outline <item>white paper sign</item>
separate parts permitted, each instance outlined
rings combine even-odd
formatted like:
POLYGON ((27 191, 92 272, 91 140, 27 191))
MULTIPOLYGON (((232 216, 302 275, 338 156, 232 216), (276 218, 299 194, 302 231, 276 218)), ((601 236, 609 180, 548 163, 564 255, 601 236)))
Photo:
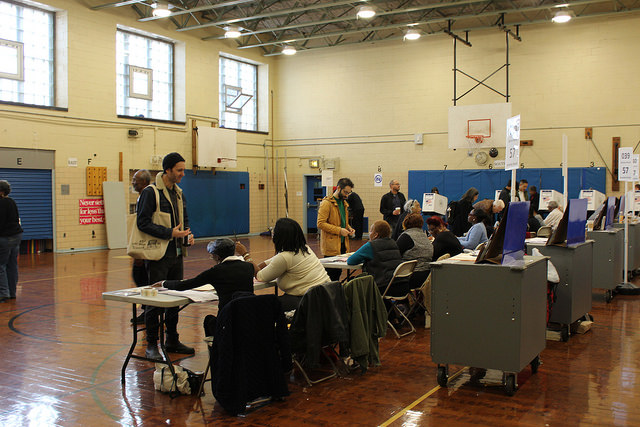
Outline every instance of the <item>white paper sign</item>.
POLYGON ((333 188, 333 170, 326 170, 326 169, 322 171, 322 177, 321 179, 323 188, 324 187, 328 187, 333 188))
POLYGON ((382 187, 382 179, 383 181, 382 173, 375 173, 374 176, 374 187, 382 187))
POLYGON ((637 181, 640 180, 640 154, 634 154, 632 157, 633 164, 632 169, 633 181, 637 181))
POLYGON ((68 167, 77 167, 78 165, 78 159, 76 158, 68 158, 68 167))
POLYGON ((507 128, 505 162, 505 170, 511 170, 518 169, 520 163, 519 158, 520 136, 520 115, 518 115, 507 119, 507 128))
POLYGON ((618 181, 634 181, 633 172, 633 148, 629 147, 621 147, 618 152, 619 156, 618 167, 618 181))

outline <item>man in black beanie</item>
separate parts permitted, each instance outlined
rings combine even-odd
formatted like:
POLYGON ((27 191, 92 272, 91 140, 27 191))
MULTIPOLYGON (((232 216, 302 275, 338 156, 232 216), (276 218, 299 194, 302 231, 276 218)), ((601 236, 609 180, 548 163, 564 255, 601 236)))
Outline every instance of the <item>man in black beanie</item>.
MULTIPOLYGON (((159 261, 145 260, 149 277, 148 283, 155 283, 162 280, 183 280, 183 257, 186 253, 186 246, 194 243, 193 237, 188 227, 188 220, 186 204, 182 191, 177 185, 184 175, 185 167, 185 160, 179 153, 173 152, 165 156, 162 163, 164 171, 157 174, 155 182, 142 190, 137 205, 137 225, 140 231, 161 239, 169 241, 165 254, 159 261), (170 227, 152 222, 152 218, 157 207, 156 200, 157 196, 159 201, 159 210, 169 214, 171 218, 171 223, 170 227)), ((145 313, 146 330, 148 343, 145 355, 148 359, 162 360, 157 345, 160 323, 161 308, 148 307, 145 313)), ((175 307, 166 309, 165 322, 167 335, 166 344, 166 351, 183 354, 194 354, 194 349, 181 343, 177 332, 178 314, 179 309, 175 307)))

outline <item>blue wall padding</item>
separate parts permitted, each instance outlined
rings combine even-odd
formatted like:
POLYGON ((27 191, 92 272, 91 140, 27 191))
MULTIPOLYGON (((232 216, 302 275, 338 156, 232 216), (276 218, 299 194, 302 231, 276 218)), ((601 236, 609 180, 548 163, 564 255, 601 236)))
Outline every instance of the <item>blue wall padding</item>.
MULTIPOLYGON (((479 191, 479 199, 493 199, 495 191, 503 188, 511 176, 511 171, 491 169, 476 169, 474 170, 411 170, 408 174, 408 197, 421 200, 423 193, 430 192, 432 187, 438 187, 440 194, 448 197, 449 201, 458 200, 469 187, 476 187, 479 191)), ((581 189, 594 189, 606 195, 606 168, 600 167, 590 167, 588 168, 569 168, 568 172, 569 198, 578 198, 581 189)), ((561 168, 517 169, 517 179, 527 179, 530 186, 534 185, 538 188, 538 192, 543 189, 551 189, 562 192, 563 181, 561 168)))
POLYGON ((196 238, 238 234, 244 234, 249 232, 249 215, 250 211, 249 192, 249 172, 218 172, 214 175, 209 171, 199 171, 195 176, 192 171, 187 170, 184 177, 179 185, 183 189, 186 199, 191 230, 196 238), (241 184, 244 184, 244 189, 241 189, 241 184))

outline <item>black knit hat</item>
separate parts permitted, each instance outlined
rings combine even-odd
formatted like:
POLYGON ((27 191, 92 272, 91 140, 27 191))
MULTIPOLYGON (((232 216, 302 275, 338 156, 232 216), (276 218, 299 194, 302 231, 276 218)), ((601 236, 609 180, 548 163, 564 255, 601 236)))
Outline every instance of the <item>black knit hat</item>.
POLYGON ((179 162, 184 162, 185 160, 180 154, 176 152, 174 152, 167 154, 164 158, 162 163, 163 171, 167 172, 166 171, 167 169, 171 169, 179 162))

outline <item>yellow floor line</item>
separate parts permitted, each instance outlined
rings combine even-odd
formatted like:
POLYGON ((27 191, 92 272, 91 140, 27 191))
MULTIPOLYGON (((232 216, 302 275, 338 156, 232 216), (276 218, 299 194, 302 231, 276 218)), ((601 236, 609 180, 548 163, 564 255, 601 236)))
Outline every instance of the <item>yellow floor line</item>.
MULTIPOLYGON (((437 391, 441 389, 440 385, 436 387, 429 391, 425 394, 397 413, 392 417, 380 425, 382 427, 388 426, 389 425, 399 418, 418 404, 426 399, 437 391)), ((449 377, 449 381, 453 380, 461 374, 468 367, 464 367, 449 377)))

